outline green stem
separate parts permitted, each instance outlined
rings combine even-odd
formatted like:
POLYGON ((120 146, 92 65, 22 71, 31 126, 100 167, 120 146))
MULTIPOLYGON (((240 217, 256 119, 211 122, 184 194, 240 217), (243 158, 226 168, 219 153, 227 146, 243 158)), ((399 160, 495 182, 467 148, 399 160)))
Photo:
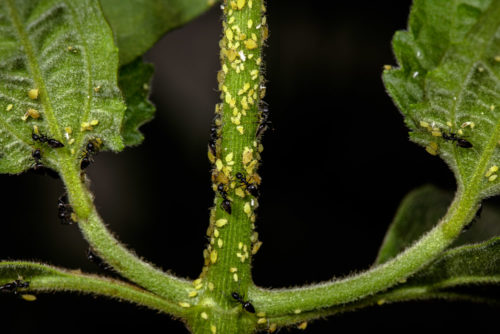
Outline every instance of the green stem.
POLYGON ((204 305, 212 305, 211 309, 203 309, 209 320, 198 318, 189 322, 194 333, 203 333, 215 330, 219 333, 238 333, 253 332, 257 319, 255 315, 245 310, 240 303, 233 298, 233 293, 238 293, 243 302, 248 300, 248 290, 253 284, 251 273, 251 257, 257 250, 260 244, 254 231, 255 211, 258 205, 255 188, 260 184, 260 178, 257 172, 262 148, 258 134, 258 128, 261 121, 260 100, 265 94, 264 81, 261 73, 262 59, 262 46, 267 35, 266 19, 263 15, 265 8, 262 0, 226 0, 223 5, 224 16, 223 27, 223 37, 220 43, 221 49, 221 70, 218 75, 219 86, 222 102, 217 106, 212 145, 209 151, 209 158, 213 165, 212 177, 215 194, 214 206, 211 211, 210 225, 207 234, 211 241, 204 252, 205 264, 199 283, 204 287, 201 299, 204 305))
POLYGON ((117 280, 88 274, 84 274, 79 271, 72 271, 32 262, 20 262, 0 262, 0 266, 5 277, 6 271, 10 271, 14 277, 20 272, 24 272, 23 279, 29 283, 29 287, 20 291, 20 295, 26 292, 55 292, 70 291, 104 296, 133 303, 176 316, 185 316, 186 310, 178 305, 131 284, 117 280))
POLYGON ((486 145, 478 162, 475 171, 463 191, 459 189, 454 200, 445 216, 439 224, 413 245, 393 259, 379 266, 352 277, 308 287, 275 291, 260 289, 250 290, 250 298, 269 315, 283 315, 329 307, 353 301, 389 288, 401 282, 440 255, 456 238, 464 226, 471 221, 476 211, 478 202, 485 196, 481 191, 485 172, 497 145, 500 132, 500 122, 486 145))
POLYGON ((80 176, 80 172, 70 158, 63 160, 60 165, 60 170, 61 176, 67 189, 69 199, 74 211, 78 218, 79 226, 85 238, 96 253, 100 257, 120 274, 150 291, 166 298, 172 302, 180 302, 187 298, 187 290, 191 289, 191 284, 187 281, 182 280, 164 272, 143 261, 133 253, 127 249, 108 231, 93 205, 92 196, 80 176))

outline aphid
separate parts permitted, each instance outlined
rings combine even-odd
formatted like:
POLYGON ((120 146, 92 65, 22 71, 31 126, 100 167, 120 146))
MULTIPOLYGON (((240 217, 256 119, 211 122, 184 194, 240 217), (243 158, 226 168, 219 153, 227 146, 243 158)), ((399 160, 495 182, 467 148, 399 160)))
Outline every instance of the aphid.
POLYGON ((443 133, 442 134, 443 139, 448 140, 454 142, 456 142, 457 146, 464 148, 471 148, 474 146, 470 142, 464 139, 459 137, 457 134, 450 132, 449 134, 443 133))
POLYGON ((87 256, 88 260, 97 265, 98 265, 101 269, 106 270, 113 268, 110 266, 106 263, 90 248, 88 248, 87 252, 87 256))
POLYGON ((58 200, 58 217, 61 221, 61 224, 67 225, 71 225, 75 222, 73 218, 74 214, 73 210, 71 206, 68 202, 67 194, 65 193, 59 197, 58 200))
POLYGON ((12 292, 15 294, 19 293, 18 292, 17 290, 20 288, 28 288, 29 286, 29 282, 27 282, 20 280, 15 280, 15 281, 8 283, 5 284, 0 286, 0 290, 2 290, 8 292, 12 292))
POLYGON ((233 299, 234 299, 242 305, 243 309, 250 313, 255 313, 255 309, 253 305, 248 301, 244 301, 242 296, 238 293, 233 291, 231 295, 233 299))
POLYGON ((52 148, 59 148, 64 147, 64 144, 55 139, 47 137, 46 135, 40 134, 32 133, 32 138, 34 141, 38 141, 42 143, 45 143, 52 148))
POLYGON ((227 213, 231 214, 231 202, 227 197, 227 193, 224 188, 224 185, 220 183, 217 189, 222 198, 221 206, 227 213))

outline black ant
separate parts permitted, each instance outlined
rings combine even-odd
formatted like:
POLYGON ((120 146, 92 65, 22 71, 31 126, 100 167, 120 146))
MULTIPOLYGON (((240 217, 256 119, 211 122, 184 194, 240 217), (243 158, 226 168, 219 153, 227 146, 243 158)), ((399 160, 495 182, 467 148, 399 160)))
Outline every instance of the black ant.
POLYGON ((210 131, 209 148, 211 152, 215 157, 216 155, 216 143, 218 139, 218 128, 216 124, 215 123, 216 118, 213 119, 210 131))
POLYGON ((35 161, 35 162, 32 167, 34 172, 39 175, 48 175, 52 177, 57 179, 59 178, 59 174, 51 169, 44 166, 41 162, 42 157, 41 150, 37 148, 32 152, 32 156, 35 161))
POLYGON ((87 256, 88 260, 95 264, 99 267, 104 270, 107 270, 111 268, 111 266, 110 266, 103 261, 91 248, 88 248, 87 252, 87 256))
POLYGON ((58 202, 58 217, 61 221, 61 224, 67 225, 71 225, 75 222, 74 218, 74 214, 73 210, 71 206, 68 202, 67 194, 65 193, 59 197, 58 202))
POLYGON ((253 305, 248 301, 244 301, 243 297, 238 293, 236 292, 232 292, 231 295, 233 299, 234 299, 242 305, 243 309, 250 313, 255 313, 255 309, 253 305))
POLYGON ((227 197, 227 193, 224 188, 224 186, 223 184, 219 184, 217 189, 222 198, 221 206, 227 213, 231 214, 231 202, 227 197))
POLYGON ((449 134, 443 133, 442 134, 443 139, 448 140, 454 142, 456 142, 457 146, 464 148, 471 148, 474 146, 470 142, 462 138, 458 137, 458 135, 454 133, 450 132, 449 134))
POLYGON ((38 141, 42 143, 45 143, 52 148, 59 148, 64 147, 64 144, 63 144, 57 140, 52 138, 49 138, 48 136, 41 134, 32 133, 32 138, 34 141, 38 141))
POLYGON ((7 292, 12 292, 15 294, 19 293, 18 292, 17 289, 22 288, 28 288, 29 286, 29 282, 27 282, 20 280, 15 280, 15 281, 8 283, 5 284, 0 286, 0 290, 3 290, 7 292))
POLYGON ((35 165, 34 163, 33 168, 35 171, 41 170, 39 169, 43 168, 43 164, 40 161, 42 157, 41 152, 41 150, 37 148, 32 152, 32 156, 35 161, 35 165))
POLYGON ((269 120, 269 107, 267 103, 265 101, 261 100, 261 104, 260 108, 261 114, 261 119, 256 133, 256 137, 260 137, 268 128, 271 123, 269 120))
POLYGON ((83 153, 83 155, 82 159, 80 163, 80 169, 83 170, 87 168, 93 161, 93 156, 96 155, 99 149, 100 143, 95 140, 89 140, 83 153))
POLYGON ((242 183, 245 184, 246 188, 246 189, 252 196, 257 197, 259 196, 258 190, 256 185, 252 183, 249 183, 243 175, 243 174, 239 172, 236 174, 236 178, 242 183))

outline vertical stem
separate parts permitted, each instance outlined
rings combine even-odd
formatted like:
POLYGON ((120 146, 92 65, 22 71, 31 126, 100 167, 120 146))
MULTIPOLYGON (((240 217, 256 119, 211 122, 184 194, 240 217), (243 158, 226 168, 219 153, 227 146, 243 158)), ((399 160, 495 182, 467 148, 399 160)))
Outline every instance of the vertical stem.
POLYGON ((218 333, 223 329, 228 333, 242 333, 248 330, 248 321, 255 323, 256 318, 252 313, 245 311, 239 303, 231 296, 236 291, 246 302, 248 287, 253 285, 251 274, 251 255, 257 251, 260 244, 254 231, 257 205, 256 191, 261 181, 257 173, 262 147, 260 140, 262 129, 265 125, 260 108, 260 100, 265 94, 264 80, 262 74, 262 46, 267 36, 267 29, 264 4, 262 0, 225 0, 221 7, 224 13, 223 36, 220 45, 221 69, 218 74, 219 89, 222 102, 216 106, 216 112, 209 151, 209 158, 213 165, 212 178, 215 195, 214 206, 211 211, 210 224, 207 232, 210 242, 204 252, 205 264, 201 277, 205 290, 204 295, 220 308, 209 315, 208 320, 192 323, 192 328, 196 333, 211 330, 215 327, 218 333), (228 322, 228 316, 234 320, 228 322), (242 329, 246 321, 246 330, 242 329))

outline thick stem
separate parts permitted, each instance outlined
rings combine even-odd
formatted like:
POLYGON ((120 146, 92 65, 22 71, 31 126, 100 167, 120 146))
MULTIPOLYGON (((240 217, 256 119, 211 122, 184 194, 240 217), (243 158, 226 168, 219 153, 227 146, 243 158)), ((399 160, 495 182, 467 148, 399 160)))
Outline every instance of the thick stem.
POLYGON ((209 158, 214 167, 212 173, 213 189, 216 194, 214 207, 211 211, 210 224, 207 234, 210 239, 210 243, 204 252, 205 264, 200 280, 201 286, 205 287, 202 299, 214 306, 207 312, 208 320, 201 318, 196 319, 190 324, 194 333, 203 333, 215 330, 219 333, 241 333, 253 331, 257 318, 252 312, 248 312, 250 306, 242 307, 248 300, 248 288, 253 285, 251 274, 251 255, 257 251, 260 244, 254 231, 255 211, 258 205, 257 198, 260 178, 257 173, 262 147, 260 143, 261 134, 266 126, 267 109, 263 114, 261 100, 265 93, 264 82, 261 74, 262 58, 262 45, 267 36, 267 29, 263 0, 226 0, 223 5, 224 16, 220 55, 222 68, 218 75, 219 86, 222 102, 217 105, 209 151, 209 158))

